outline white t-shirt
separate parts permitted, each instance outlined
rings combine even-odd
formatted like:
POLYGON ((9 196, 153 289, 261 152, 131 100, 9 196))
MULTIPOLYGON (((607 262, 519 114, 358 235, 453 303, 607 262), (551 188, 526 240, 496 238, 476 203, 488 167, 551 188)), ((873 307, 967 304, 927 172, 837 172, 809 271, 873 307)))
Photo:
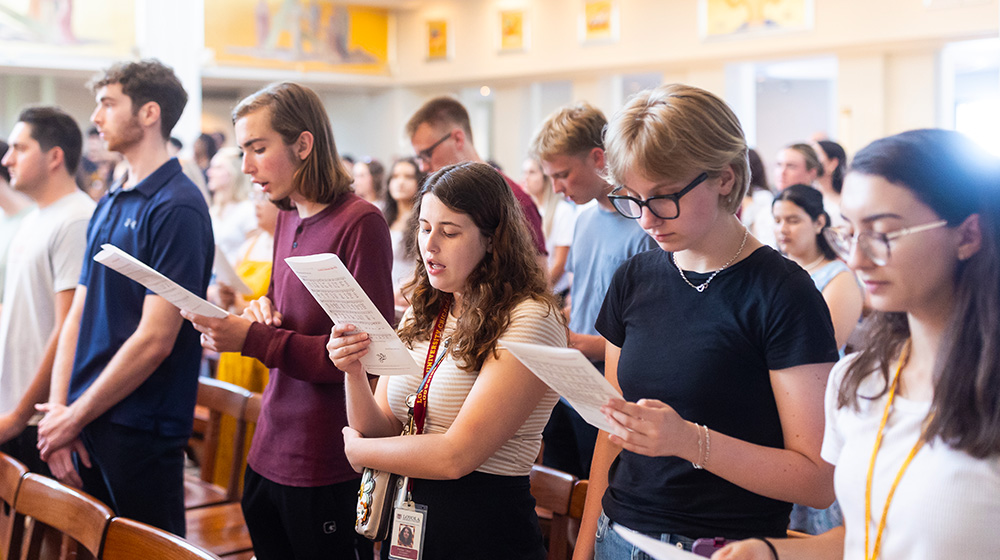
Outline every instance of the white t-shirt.
POLYGON ((414 257, 406 254, 406 250, 404 242, 404 232, 400 230, 390 230, 390 238, 393 250, 392 283, 394 291, 400 291, 403 285, 409 282, 413 276, 416 264, 414 257))
POLYGON ((747 215, 742 222, 749 227, 751 232, 760 242, 773 248, 777 248, 777 244, 775 230, 776 223, 773 216, 772 207, 774 195, 768 191, 758 190, 753 193, 752 197, 753 203, 746 213, 747 215))
POLYGON ((45 346, 54 328, 55 316, 54 293, 74 289, 78 283, 86 246, 86 229, 95 205, 92 199, 81 191, 75 191, 44 208, 32 210, 23 220, 10 245, 3 303, 0 321, 0 413, 7 413, 14 408, 27 389, 42 358, 45 346))
POLYGON ((258 227, 254 203, 248 200, 228 204, 220 213, 213 207, 211 215, 214 239, 216 243, 231 265, 238 262, 241 256, 240 249, 246 241, 248 234, 258 227))
MULTIPOLYGON (((548 253, 548 263, 550 267, 555 258, 554 247, 569 247, 572 243, 577 213, 577 208, 574 204, 567 201, 561 201, 555 206, 551 231, 546 236, 546 249, 548 253)), ((565 271, 553 288, 554 292, 559 293, 564 291, 570 287, 572 276, 572 272, 565 271)))
MULTIPOLYGON (((981 460, 947 446, 939 440, 925 445, 917 454, 902 477, 889 509, 882 540, 880 560, 912 560, 994 558, 1000 553, 1000 456, 981 460)), ((846 529, 844 559, 864 558, 864 519, 866 479, 875 439, 888 396, 873 400, 860 399, 860 412, 848 407, 837 409, 837 393, 853 355, 839 361, 831 373, 826 392, 826 424, 822 458, 835 466, 835 491, 844 515, 846 529)), ((908 400, 896 395, 877 458, 873 483, 870 540, 873 547, 878 525, 890 486, 918 437, 931 403, 908 400)), ((859 387, 860 395, 875 395, 884 386, 878 374, 872 374, 859 387)))
MULTIPOLYGON (((559 396, 547 386, 545 393, 537 406, 517 432, 475 471, 507 476, 527 476, 540 449, 543 429, 559 396)), ((457 417, 478 376, 478 372, 468 372, 459 368, 450 352, 442 361, 433 377, 429 391, 424 433, 445 433, 457 417)), ((550 310, 542 303, 527 298, 512 310, 510 324, 501 337, 516 342, 526 342, 557 347, 566 347, 566 331, 561 322, 557 310, 550 310)), ((404 424, 407 419, 406 396, 416 392, 422 380, 422 374, 389 377, 388 399, 394 415, 404 424)), ((428 340, 415 343, 410 353, 423 370, 428 348, 428 340)), ((458 320, 449 315, 441 340, 448 338, 454 331, 458 320)), ((404 324, 413 315, 410 307, 400 322, 404 324)))

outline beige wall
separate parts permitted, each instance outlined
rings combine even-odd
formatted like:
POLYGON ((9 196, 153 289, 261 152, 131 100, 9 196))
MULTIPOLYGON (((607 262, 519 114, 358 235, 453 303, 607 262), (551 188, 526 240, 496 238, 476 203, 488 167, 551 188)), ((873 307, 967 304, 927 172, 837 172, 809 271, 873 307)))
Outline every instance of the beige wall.
MULTIPOLYGON (((578 16, 581 2, 574 0, 546 0, 542 2, 441 0, 397 15, 398 44, 397 79, 404 87, 439 88, 488 85, 494 89, 493 157, 506 167, 519 167, 534 127, 513 116, 537 113, 537 104, 529 93, 532 81, 566 79, 572 83, 572 101, 587 100, 611 115, 622 103, 621 73, 643 71, 661 72, 664 82, 684 82, 726 95, 726 65, 736 62, 769 61, 812 56, 834 56, 838 59, 834 134, 851 153, 876 138, 907 129, 938 125, 938 52, 950 41, 996 36, 1000 9, 996 0, 964 0, 946 8, 928 8, 919 0, 815 0, 815 30, 749 38, 703 41, 699 35, 695 0, 621 0, 620 40, 612 44, 582 45, 578 39, 578 16), (496 20, 500 9, 526 7, 531 21, 529 50, 521 53, 498 53, 496 46, 496 20), (448 18, 452 36, 452 57, 446 61, 427 61, 424 52, 426 20, 448 18)), ((778 123, 759 123, 758 126, 782 126, 778 123)))
POLYGON ((620 40, 612 44, 581 45, 578 40, 579 0, 514 1, 510 0, 443 0, 425 3, 425 7, 397 14, 398 45, 397 76, 402 84, 531 78, 545 79, 583 73, 615 73, 632 69, 691 69, 718 62, 805 55, 917 42, 944 41, 997 34, 998 8, 996 0, 966 0, 951 8, 925 8, 922 0, 815 0, 815 29, 810 31, 736 39, 701 40, 699 32, 696 0, 620 0, 620 40), (496 44, 498 9, 526 7, 531 21, 530 48, 524 53, 497 53, 496 44), (453 57, 448 61, 428 61, 424 55, 425 21, 438 18, 449 19, 453 43, 453 57))
MULTIPOLYGON (((948 42, 997 36, 1000 7, 997 0, 947 0, 948 8, 926 8, 923 0, 815 0, 815 28, 811 31, 704 42, 698 35, 696 0, 620 0, 620 40, 611 44, 581 45, 578 38, 580 0, 441 0, 421 3, 421 8, 397 10, 393 23, 397 48, 392 77, 296 76, 319 90, 329 111, 340 150, 358 155, 372 155, 385 159, 410 151, 401 131, 408 116, 427 98, 448 92, 476 105, 477 139, 486 157, 494 157, 516 178, 533 130, 554 106, 586 99, 610 115, 623 104, 622 75, 637 72, 654 72, 666 82, 687 82, 724 95, 732 92, 733 79, 747 80, 747 76, 726 69, 734 63, 767 62, 800 57, 831 56, 837 59, 835 129, 830 132, 852 152, 875 138, 910 128, 948 124, 942 117, 940 51, 948 42), (529 50, 521 53, 497 53, 496 36, 498 9, 526 7, 531 21, 529 50), (446 61, 426 61, 424 53, 426 19, 446 17, 452 26, 453 57, 446 61), (493 88, 490 98, 479 99, 476 92, 483 84, 493 88)), ((41 101, 63 105, 85 125, 93 102, 81 85, 89 72, 66 73, 51 79, 52 70, 39 69, 34 77, 0 73, 0 133, 5 134, 21 105, 41 101)), ((280 76, 254 71, 228 84, 213 80, 207 87, 201 122, 228 126, 228 112, 239 97, 280 76)), ((742 113, 746 99, 727 99, 742 113)), ((782 122, 754 123, 748 130, 765 126, 782 126, 782 122)))

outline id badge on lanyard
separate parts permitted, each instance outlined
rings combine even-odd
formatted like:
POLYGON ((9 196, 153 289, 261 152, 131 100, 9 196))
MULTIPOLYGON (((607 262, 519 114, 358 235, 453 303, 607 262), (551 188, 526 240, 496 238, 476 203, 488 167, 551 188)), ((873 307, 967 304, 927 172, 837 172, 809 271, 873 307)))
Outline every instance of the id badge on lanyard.
MULTIPOLYGON (((410 480, 405 477, 399 499, 396 504, 393 513, 392 529, 389 536, 389 560, 420 560, 422 555, 427 506, 412 502, 410 480)), ((435 359, 442 342, 441 338, 450 308, 450 300, 446 300, 442 305, 431 336, 428 355, 425 364, 425 376, 416 393, 407 396, 406 403, 410 410, 409 433, 417 434, 422 433, 426 416, 426 406, 430 383, 437 368, 446 354, 450 339, 443 340, 443 353, 435 359)))
POLYGON ((416 504, 411 501, 407 501, 395 507, 392 530, 389 537, 389 559, 394 560, 420 560, 422 556, 425 523, 427 511, 426 506, 416 504))

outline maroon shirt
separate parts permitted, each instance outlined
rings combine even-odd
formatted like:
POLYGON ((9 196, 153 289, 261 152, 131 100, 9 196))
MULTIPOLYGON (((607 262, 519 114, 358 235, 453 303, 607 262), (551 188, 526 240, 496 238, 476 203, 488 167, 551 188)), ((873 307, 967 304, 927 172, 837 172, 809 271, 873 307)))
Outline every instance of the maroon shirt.
POLYGON ((542 228, 542 219, 532 199, 513 179, 502 173, 504 178, 510 187, 526 218, 528 227, 531 232, 539 254, 545 256, 548 254, 545 246, 544 234, 542 228))
POLYGON ((294 211, 279 212, 274 240, 274 260, 269 296, 283 316, 281 329, 254 322, 251 326, 241 353, 258 359, 270 368, 270 378, 263 394, 262 410, 247 461, 255 471, 269 480, 286 486, 307 487, 323 486, 359 478, 344 455, 342 428, 347 425, 343 375, 329 360, 326 346, 333 323, 284 261, 285 257, 329 253, 337 254, 386 319, 392 321, 394 313, 391 279, 392 252, 388 227, 379 210, 354 194, 343 194, 330 206, 313 216, 303 219, 294 211))

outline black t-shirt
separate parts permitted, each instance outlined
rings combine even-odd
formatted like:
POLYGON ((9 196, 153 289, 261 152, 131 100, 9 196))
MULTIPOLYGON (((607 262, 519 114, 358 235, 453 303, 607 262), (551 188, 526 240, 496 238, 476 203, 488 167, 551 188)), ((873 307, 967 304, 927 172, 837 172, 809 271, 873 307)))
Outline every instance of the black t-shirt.
MULTIPOLYGON (((622 350, 616 374, 625 399, 633 403, 642 398, 658 399, 673 407, 686 420, 706 425, 715 431, 759 445, 783 448, 783 436, 768 372, 806 364, 834 362, 838 357, 831 318, 827 305, 807 273, 769 247, 764 247, 718 274, 701 294, 683 281, 668 252, 652 250, 631 258, 617 270, 596 323, 597 331, 622 350)), ((755 494, 676 457, 648 457, 623 450, 611 469, 602 507, 610 519, 638 531, 672 533, 696 538, 715 537, 784 536, 792 505, 755 494)), ((690 282, 699 286, 709 275, 684 271, 690 282)))

